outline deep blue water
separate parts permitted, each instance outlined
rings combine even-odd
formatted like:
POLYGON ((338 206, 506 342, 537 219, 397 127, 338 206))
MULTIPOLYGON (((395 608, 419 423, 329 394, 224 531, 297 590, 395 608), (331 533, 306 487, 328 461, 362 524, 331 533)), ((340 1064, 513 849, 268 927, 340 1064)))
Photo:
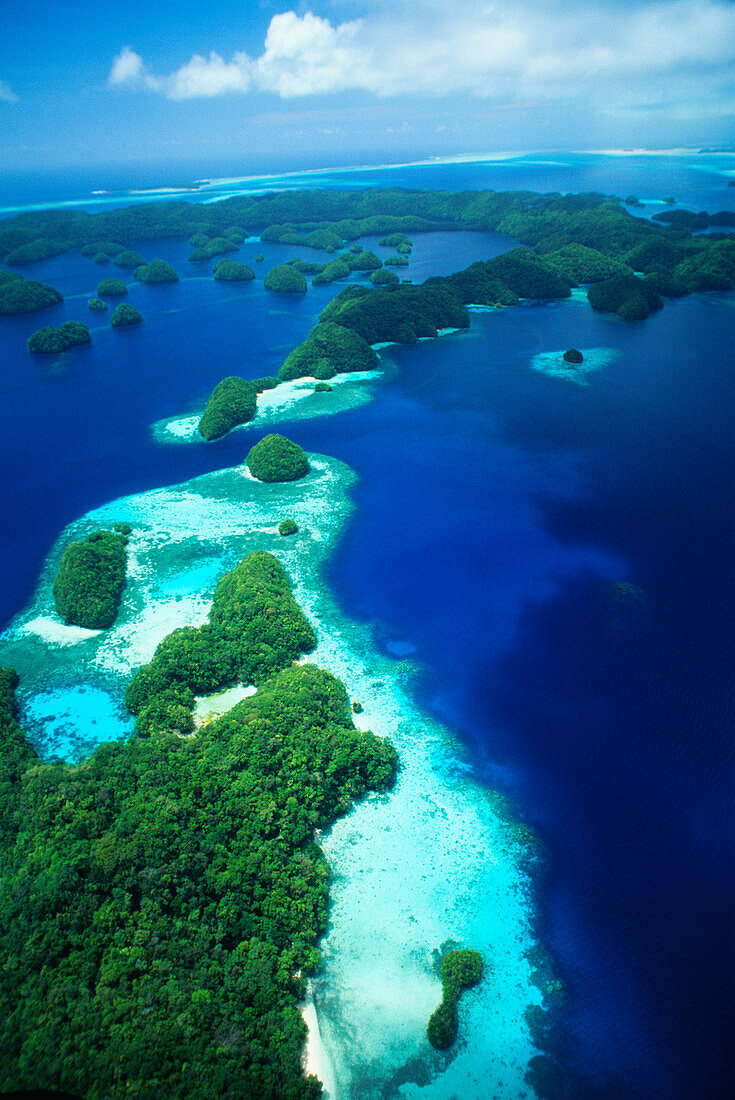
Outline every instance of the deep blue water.
MULTIPOLYGON (((548 848, 547 872, 539 882, 540 928, 570 993, 556 1050, 564 1064, 591 1081, 595 1097, 730 1097, 735 1091, 731 1052, 733 929, 733 564, 735 560, 733 323, 735 296, 681 299, 640 325, 626 325, 571 302, 475 315, 470 332, 391 352, 401 371, 366 408, 283 428, 306 447, 341 457, 359 472, 355 512, 328 578, 347 614, 373 623, 377 641, 389 653, 399 642, 413 646, 425 671, 418 683, 422 701, 463 737, 481 777, 507 791, 548 848), (531 370, 535 353, 571 346, 619 348, 621 358, 581 387, 531 370)), ((79 349, 57 365, 29 357, 23 341, 37 325, 86 316, 86 297, 107 271, 80 257, 61 256, 24 271, 60 287, 67 301, 39 317, 4 319, 2 544, 3 622, 25 604, 47 550, 64 524, 103 500, 240 462, 256 433, 238 433, 209 447, 159 447, 147 427, 158 418, 195 408, 223 374, 269 374, 304 335, 335 288, 315 288, 299 300, 273 299, 258 282, 236 290, 198 277, 171 287, 131 286, 130 298, 146 316, 140 330, 110 331, 103 318, 91 349, 79 349)), ((502 186, 561 189, 564 182, 647 198, 690 193, 696 209, 732 206, 726 177, 684 163, 579 159, 569 165, 441 166, 400 170, 403 186, 502 186)), ((410 275, 416 278, 457 269, 508 244, 495 236, 440 234, 417 237, 410 275)), ((186 268, 183 243, 157 243, 139 250, 186 268)), ((248 241, 240 254, 267 253, 263 269, 296 251, 248 241)), ((381 169, 370 182, 390 182, 381 169)))

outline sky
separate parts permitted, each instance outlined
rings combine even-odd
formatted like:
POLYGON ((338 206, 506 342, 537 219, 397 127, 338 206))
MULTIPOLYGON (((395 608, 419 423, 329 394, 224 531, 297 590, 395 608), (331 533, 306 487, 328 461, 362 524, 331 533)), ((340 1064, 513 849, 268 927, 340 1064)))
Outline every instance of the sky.
POLYGON ((5 169, 34 170, 67 165, 114 165, 133 161, 168 162, 231 158, 254 170, 396 162, 430 156, 515 151, 633 147, 735 147, 735 0, 567 0, 561 5, 545 0, 318 0, 297 4, 270 0, 126 0, 123 4, 84 0, 1 0, 3 33, 0 37, 0 163, 5 169))

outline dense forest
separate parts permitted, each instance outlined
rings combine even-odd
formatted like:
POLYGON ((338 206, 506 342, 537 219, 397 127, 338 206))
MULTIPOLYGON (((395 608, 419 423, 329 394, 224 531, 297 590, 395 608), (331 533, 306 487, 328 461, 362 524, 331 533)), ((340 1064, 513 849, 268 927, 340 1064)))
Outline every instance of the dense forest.
MULTIPOLYGON (((335 252, 364 235, 381 235, 382 240, 394 242, 399 254, 386 260, 400 264, 412 247, 407 234, 435 230, 486 230, 507 234, 559 268, 563 278, 588 281, 570 266, 567 246, 582 246, 596 253, 597 271, 618 274, 641 275, 665 298, 707 289, 732 289, 735 285, 735 239, 723 231, 694 236, 702 228, 724 230, 735 225, 735 214, 725 211, 707 215, 683 210, 665 211, 651 221, 636 217, 616 197, 598 193, 571 195, 483 191, 450 192, 371 188, 360 191, 321 190, 276 192, 233 197, 205 206, 178 201, 142 204, 95 214, 70 209, 23 212, 0 222, 0 256, 12 267, 81 247, 89 254, 103 254, 136 266, 144 261, 136 254, 116 253, 115 241, 133 242, 169 238, 187 238, 197 243, 190 260, 205 260, 236 249, 249 232, 239 226, 259 227, 262 239, 335 252)), ((353 270, 373 270, 381 265, 375 256, 347 252, 338 257, 353 270)), ((0 312, 11 312, 7 305, 20 295, 20 287, 10 288, 6 272, 0 280, 0 312)))
POLYGON ((127 546, 130 529, 125 523, 112 532, 101 530, 94 532, 82 540, 72 542, 65 548, 53 583, 52 590, 57 612, 65 623, 92 629, 106 629, 115 621, 126 580, 127 546))
MULTIPOLYGON (((173 1097, 290 1100, 318 1097, 321 1086, 300 1069, 305 1027, 295 1005, 305 993, 305 977, 319 965, 318 938, 326 931, 329 870, 313 836, 367 791, 385 789, 395 778, 396 756, 391 744, 354 728, 349 697, 340 681, 311 665, 289 663, 313 638, 276 560, 265 554, 252 556, 219 583, 210 626, 238 652, 243 632, 250 634, 258 693, 188 737, 163 712, 128 742, 102 745, 79 766, 40 762, 17 723, 14 671, 0 669, 0 953, 0 1012, 5 1037, 0 1052, 0 1087, 7 1090, 57 1089, 89 1097, 173 1097)), ((165 639, 153 661, 170 672, 187 664, 176 640, 165 639)))

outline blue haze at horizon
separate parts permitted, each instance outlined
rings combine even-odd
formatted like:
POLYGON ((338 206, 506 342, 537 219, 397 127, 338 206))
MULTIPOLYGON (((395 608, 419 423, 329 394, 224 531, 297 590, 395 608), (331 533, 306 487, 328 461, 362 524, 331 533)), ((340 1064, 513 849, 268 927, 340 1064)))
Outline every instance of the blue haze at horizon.
MULTIPOLYGON (((357 470, 356 510, 328 577, 348 615, 373 621, 377 638, 387 653, 413 648, 426 670, 418 685, 421 700, 460 733, 477 775, 509 792, 549 849, 548 872, 540 882, 541 930, 570 989, 566 1059, 593 1077, 599 1095, 727 1096, 730 1082, 727 961, 735 952, 730 922, 732 868, 731 735, 726 719, 732 688, 733 449, 731 435, 735 388, 726 370, 731 360, 732 304, 713 297, 674 302, 642 325, 626 326, 569 303, 475 316, 470 333, 391 352, 402 368, 397 379, 379 389, 374 403, 350 414, 292 425, 291 433, 306 447, 341 457, 357 470), (617 345, 623 357, 583 389, 529 370, 535 352, 571 345, 617 345), (636 582, 647 595, 642 617, 621 621, 610 608, 610 585, 618 581, 636 582)), ((313 289, 299 301, 264 298, 260 284, 234 291, 205 279, 165 288, 136 287, 131 297, 147 318, 140 331, 95 333, 93 348, 73 354, 63 375, 28 358, 22 342, 36 323, 14 318, 6 403, 4 515, 10 518, 2 558, 10 614, 25 603, 45 552, 66 521, 117 495, 239 462, 257 431, 235 434, 209 447, 157 447, 147 434, 149 421, 193 408, 224 373, 268 374, 303 335, 336 288, 313 289)), ((67 300, 52 320, 80 317, 101 269, 78 257, 62 256, 38 266, 38 275, 83 298, 67 300)), ((479 253, 463 234, 417 237, 415 278, 459 268, 479 253)), ((185 245, 159 242, 140 251, 170 259, 182 270, 185 245)), ((268 246, 278 258, 299 251, 268 246)), ((252 242, 241 255, 266 248, 252 242)))

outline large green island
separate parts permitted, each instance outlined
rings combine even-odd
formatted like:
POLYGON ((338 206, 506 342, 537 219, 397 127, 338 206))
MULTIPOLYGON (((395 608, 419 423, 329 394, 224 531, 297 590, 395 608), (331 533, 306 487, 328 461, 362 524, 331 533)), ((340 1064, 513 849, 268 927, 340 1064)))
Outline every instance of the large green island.
POLYGON ((305 994, 305 979, 319 963, 318 940, 326 929, 329 871, 313 832, 331 823, 368 791, 389 788, 396 774, 396 754, 390 743, 355 728, 347 692, 334 675, 292 660, 315 645, 314 631, 292 598, 288 578, 269 553, 254 553, 219 581, 208 625, 172 633, 130 683, 127 703, 137 714, 137 735, 127 742, 101 745, 82 766, 42 765, 18 726, 13 670, 0 670, 0 862, 2 866, 0 945, 6 964, 0 971, 0 1009, 4 1023, 0 1077, 6 1090, 54 1089, 90 1096, 150 1096, 152 1088, 166 1096, 316 1099, 322 1087, 303 1073, 301 1060, 306 1028, 296 1006, 305 994), (193 695, 240 678, 259 686, 256 693, 191 736, 193 695))

